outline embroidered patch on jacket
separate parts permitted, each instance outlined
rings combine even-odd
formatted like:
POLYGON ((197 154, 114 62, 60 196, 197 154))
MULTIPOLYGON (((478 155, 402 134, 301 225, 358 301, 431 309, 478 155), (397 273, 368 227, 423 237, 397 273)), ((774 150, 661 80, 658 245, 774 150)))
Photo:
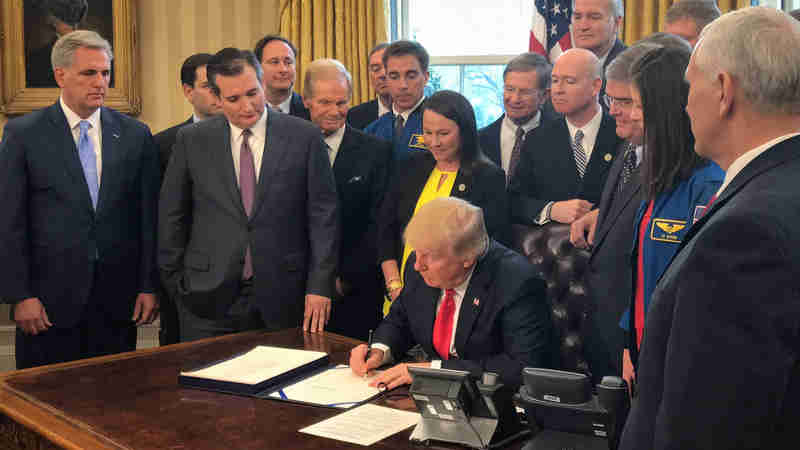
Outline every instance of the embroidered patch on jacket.
POLYGON ((687 226, 687 222, 683 221, 658 218, 654 218, 652 222, 651 235, 651 240, 675 243, 680 243, 682 238, 683 233, 681 233, 687 226))
POLYGON ((425 147, 424 139, 423 135, 417 134, 413 134, 410 136, 410 140, 408 146, 409 147, 423 149, 427 149, 426 145, 425 147))

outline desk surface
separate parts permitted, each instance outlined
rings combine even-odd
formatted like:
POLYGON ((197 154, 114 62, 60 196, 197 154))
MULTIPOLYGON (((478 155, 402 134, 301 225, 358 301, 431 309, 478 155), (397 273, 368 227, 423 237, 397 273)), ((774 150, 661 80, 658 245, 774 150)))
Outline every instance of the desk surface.
MULTIPOLYGON (((312 334, 292 329, 274 333, 251 332, 159 348, 0 374, 0 412, 50 441, 67 448, 206 449, 232 448, 241 449, 281 448, 286 449, 350 449, 363 447, 299 433, 299 429, 340 413, 339 410, 181 388, 176 381, 180 371, 241 352, 260 344, 310 349, 329 353, 333 363, 347 363, 348 353, 357 341, 330 333, 312 334)), ((409 429, 376 444, 373 448, 394 449, 411 447, 409 429)), ((413 402, 406 397, 401 399, 379 400, 379 404, 414 411, 413 402)))

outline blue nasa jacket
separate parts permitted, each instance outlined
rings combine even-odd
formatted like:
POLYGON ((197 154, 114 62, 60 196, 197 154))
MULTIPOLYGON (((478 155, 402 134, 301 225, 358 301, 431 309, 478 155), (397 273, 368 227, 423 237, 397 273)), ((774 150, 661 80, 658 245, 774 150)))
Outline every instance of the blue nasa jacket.
POLYGON ((694 222, 702 216, 706 205, 722 184, 725 173, 717 164, 711 162, 706 165, 698 168, 689 179, 683 181, 672 190, 656 197, 650 222, 647 227, 641 248, 637 248, 639 225, 648 207, 648 202, 643 199, 638 210, 635 222, 636 226, 632 244, 631 260, 633 275, 632 280, 634 284, 628 310, 623 314, 619 325, 626 330, 631 330, 634 305, 637 261, 637 250, 643 252, 644 288, 644 310, 646 315, 649 301, 659 279, 674 256, 683 237, 694 222))
POLYGON ((396 140, 394 134, 394 126, 395 116, 392 110, 379 118, 368 125, 364 130, 365 133, 370 134, 385 140, 392 142, 392 162, 396 163, 407 158, 410 153, 420 151, 427 151, 424 142, 422 132, 422 112, 424 101, 409 115, 404 127, 403 134, 396 140))

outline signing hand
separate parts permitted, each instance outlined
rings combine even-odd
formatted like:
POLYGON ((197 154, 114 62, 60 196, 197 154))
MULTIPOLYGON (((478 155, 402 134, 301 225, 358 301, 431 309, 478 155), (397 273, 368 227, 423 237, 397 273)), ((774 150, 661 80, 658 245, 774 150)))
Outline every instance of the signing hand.
POLYGON ((370 371, 375 369, 380 366, 384 359, 384 351, 379 349, 374 348, 370 351, 369 358, 365 361, 368 348, 365 343, 351 349, 349 364, 353 373, 361 377, 367 375, 370 371))
POLYGON ((430 367, 430 363, 426 362, 424 363, 404 363, 398 364, 382 372, 372 379, 372 381, 368 385, 376 387, 380 385, 385 385, 387 390, 390 390, 403 385, 411 384, 412 379, 408 370, 408 366, 425 367, 430 367))
POLYGON ((16 304, 14 308, 14 319, 17 325, 25 334, 36 335, 41 332, 45 331, 53 325, 49 320, 44 307, 38 298, 32 298, 28 298, 16 304))
POLYGON ((572 223, 570 230, 570 241, 575 247, 583 249, 588 249, 593 243, 599 212, 598 208, 587 213, 582 217, 572 223))
POLYGON ((323 332, 325 326, 330 318, 331 308, 331 302, 330 298, 312 294, 305 295, 305 308, 303 326, 303 331, 318 332, 323 332))
POLYGON ((552 220, 562 223, 570 224, 588 212, 592 208, 592 203, 581 199, 572 199, 553 203, 550 215, 552 220))
POLYGON ((132 320, 136 322, 136 326, 139 326, 152 323, 159 315, 158 308, 158 302, 154 294, 144 293, 140 293, 137 297, 134 308, 132 320))

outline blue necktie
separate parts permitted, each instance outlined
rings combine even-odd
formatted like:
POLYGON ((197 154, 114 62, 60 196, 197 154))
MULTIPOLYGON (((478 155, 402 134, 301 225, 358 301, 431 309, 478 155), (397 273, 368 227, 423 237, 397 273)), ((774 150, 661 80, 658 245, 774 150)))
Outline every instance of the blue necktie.
POLYGON ((92 126, 88 121, 84 120, 79 122, 80 132, 78 143, 78 151, 86 182, 88 186, 92 202, 93 208, 96 209, 99 189, 98 176, 96 162, 96 156, 93 147, 92 141, 88 135, 88 129, 92 126))

